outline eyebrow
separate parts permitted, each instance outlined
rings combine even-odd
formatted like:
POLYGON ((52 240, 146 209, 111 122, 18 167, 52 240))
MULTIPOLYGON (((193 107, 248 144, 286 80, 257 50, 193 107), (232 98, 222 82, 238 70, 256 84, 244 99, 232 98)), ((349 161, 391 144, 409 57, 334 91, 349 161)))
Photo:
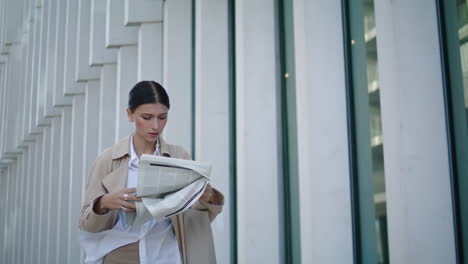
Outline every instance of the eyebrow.
MULTIPOLYGON (((140 114, 145 115, 154 115, 156 114, 150 113, 146 113, 144 112, 140 114)), ((169 112, 166 112, 158 114, 159 115, 169 114, 167 113, 169 112)))

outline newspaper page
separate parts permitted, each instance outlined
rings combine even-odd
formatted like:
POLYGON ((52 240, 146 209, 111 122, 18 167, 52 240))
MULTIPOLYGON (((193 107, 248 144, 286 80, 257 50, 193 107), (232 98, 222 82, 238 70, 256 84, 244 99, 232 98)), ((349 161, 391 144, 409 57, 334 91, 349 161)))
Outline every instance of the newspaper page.
POLYGON ((140 164, 136 195, 142 198, 142 202, 136 202, 136 212, 126 212, 127 223, 135 226, 140 225, 154 217, 159 221, 183 212, 191 207, 199 198, 203 193, 210 180, 211 167, 210 163, 156 156, 143 154, 140 158, 140 164))

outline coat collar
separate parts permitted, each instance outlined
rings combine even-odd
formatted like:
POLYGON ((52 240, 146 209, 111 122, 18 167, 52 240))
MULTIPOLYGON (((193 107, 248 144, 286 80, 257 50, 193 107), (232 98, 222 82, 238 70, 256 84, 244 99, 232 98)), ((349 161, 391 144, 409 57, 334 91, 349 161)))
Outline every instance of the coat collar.
MULTIPOLYGON (((130 157, 131 150, 130 147, 130 139, 131 135, 128 136, 122 139, 112 147, 112 158, 113 160, 122 158, 123 157, 127 155, 130 157)), ((160 146, 161 156, 165 156, 170 157, 172 156, 169 149, 169 146, 165 141, 161 135, 159 138, 159 142, 160 146)))

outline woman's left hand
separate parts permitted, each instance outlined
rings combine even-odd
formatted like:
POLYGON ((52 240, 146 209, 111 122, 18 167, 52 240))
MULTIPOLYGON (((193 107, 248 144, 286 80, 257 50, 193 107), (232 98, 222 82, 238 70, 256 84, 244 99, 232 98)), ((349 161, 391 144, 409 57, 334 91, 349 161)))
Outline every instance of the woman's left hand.
POLYGON ((223 199, 221 194, 221 196, 219 195, 220 193, 216 189, 212 188, 210 184, 208 184, 205 189, 204 193, 202 195, 199 199, 199 201, 203 201, 214 205, 218 205, 223 203, 223 199))

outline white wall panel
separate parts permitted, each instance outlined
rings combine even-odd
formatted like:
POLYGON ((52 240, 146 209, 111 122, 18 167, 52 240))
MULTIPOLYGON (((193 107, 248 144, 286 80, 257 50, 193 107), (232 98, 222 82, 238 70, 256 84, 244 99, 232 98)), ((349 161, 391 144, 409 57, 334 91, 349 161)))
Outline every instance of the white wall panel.
POLYGON ((51 117, 56 115, 57 113, 53 106, 53 97, 55 76, 57 59, 56 56, 57 47, 56 43, 57 33, 56 27, 57 23, 57 10, 58 0, 47 0, 48 2, 47 9, 48 7, 47 24, 47 42, 45 64, 45 72, 44 81, 42 89, 44 90, 44 103, 45 107, 44 112, 45 117, 51 117))
POLYGON ((138 80, 153 80, 160 83, 164 81, 162 79, 163 69, 162 70, 163 63, 163 23, 146 23, 141 25, 139 29, 138 50, 138 80))
POLYGON ((45 96, 47 92, 46 86, 47 76, 46 77, 47 71, 48 41, 48 26, 49 10, 50 0, 43 0, 40 14, 41 18, 41 22, 39 30, 39 37, 40 35, 38 50, 38 62, 37 66, 38 74, 37 82, 35 84, 37 91, 37 97, 35 98, 37 101, 36 110, 36 126, 45 126, 49 124, 45 118, 45 96))
POLYGON ((228 32, 228 22, 226 18, 228 14, 228 1, 211 0, 196 3, 196 26, 195 33, 196 39, 195 48, 195 122, 196 126, 195 135, 195 159, 212 162, 213 166, 211 185, 221 191, 225 196, 225 204, 222 212, 212 224, 218 263, 229 263, 231 246, 230 226, 232 201, 230 199, 230 155, 229 94, 228 32))
POLYGON ((91 14, 90 47, 90 52, 89 63, 91 66, 111 63, 115 63, 117 60, 117 49, 113 48, 106 48, 105 42, 106 38, 106 9, 107 2, 104 0, 91 0, 91 14))
POLYGON ((84 128, 85 122, 83 113, 85 112, 85 95, 83 94, 73 96, 72 122, 71 137, 70 162, 70 189, 68 201, 69 218, 68 229, 68 244, 67 263, 79 263, 81 255, 77 237, 77 231, 81 209, 84 186, 84 177, 85 171, 83 165, 84 163, 83 158, 85 140, 84 142, 84 128))
MULTIPOLYGON (((64 70, 67 64, 66 49, 67 39, 67 19, 71 19, 67 17, 68 7, 68 1, 60 0, 57 5, 57 12, 58 16, 55 30, 57 31, 56 40, 56 66, 54 70, 53 97, 53 105, 58 106, 71 105, 72 98, 64 95, 64 89, 65 77, 66 75, 64 70)), ((74 12, 76 18, 76 9, 74 12)))
POLYGON ((341 6, 339 1, 313 1, 302 0, 294 2, 294 16, 296 87, 297 123, 299 178, 302 263, 351 263, 353 256, 349 168, 345 78, 343 54, 342 21, 336 18, 341 15, 341 6))
MULTIPOLYGON (((63 72, 64 70, 64 77, 63 90, 65 95, 68 95, 78 93, 83 93, 85 84, 83 83, 77 83, 77 76, 76 74, 78 62, 78 42, 80 46, 87 45, 85 40, 82 39, 86 36, 83 36, 80 38, 78 33, 81 28, 79 16, 80 10, 80 1, 74 0, 67 0, 66 25, 66 29, 64 59, 65 62, 63 72)), ((85 27, 81 31, 88 32, 85 27)))
POLYGON ((169 94, 171 106, 169 121, 165 129, 164 138, 172 143, 180 145, 190 152, 192 151, 192 57, 192 0, 174 0, 165 2, 164 24, 163 29, 164 34, 163 71, 163 86, 169 94))
POLYGON ((393 263, 455 263, 455 250, 447 141, 439 43, 435 2, 415 1, 375 1, 380 84, 385 165, 390 260, 393 263))
POLYGON ((72 137, 72 107, 63 107, 60 136, 60 146, 59 177, 57 185, 60 196, 58 203, 57 210, 64 213, 59 214, 57 241, 58 246, 57 263, 66 263, 68 260, 69 232, 70 214, 68 213, 69 209, 69 199, 68 195, 71 189, 71 177, 73 176, 70 170, 71 164, 71 156, 72 147, 71 149, 72 137))
POLYGON ((84 107, 84 136, 83 162, 82 166, 84 167, 82 178, 86 179, 90 168, 93 162, 96 158, 100 150, 98 149, 99 143, 99 130, 100 124, 99 120, 100 112, 100 108, 99 104, 101 95, 100 88, 100 81, 91 81, 87 83, 86 89, 84 107))
POLYGON ((38 262, 43 263, 48 263, 48 260, 46 259, 47 253, 47 243, 49 232, 48 228, 49 216, 47 213, 49 208, 48 199, 49 194, 51 189, 50 186, 50 164, 51 142, 51 127, 44 127, 43 142, 41 157, 41 163, 42 163, 40 179, 41 178, 39 186, 40 190, 39 201, 40 202, 39 209, 39 217, 38 226, 41 227, 38 234, 39 240, 39 244, 35 246, 37 246, 39 251, 37 256, 38 262))
POLYGON ((51 142, 49 164, 50 167, 49 172, 49 179, 48 184, 52 187, 50 187, 47 199, 48 209, 47 213, 48 217, 47 227, 48 233, 46 247, 47 245, 47 252, 46 259, 47 263, 55 263, 56 257, 59 253, 58 249, 59 247, 57 236, 58 231, 58 223, 59 217, 58 212, 60 212, 58 204, 61 198, 62 193, 60 191, 59 178, 61 173, 59 164, 61 155, 60 150, 61 146, 60 145, 61 117, 59 116, 54 118, 53 117, 51 129, 51 142), (51 216, 57 216, 55 217, 49 217, 51 216))
POLYGON ((146 0, 125 0, 125 17, 124 24, 127 25, 137 24, 144 23, 150 23, 162 21, 163 15, 163 6, 164 0, 154 0, 150 1, 146 0))
POLYGON ((105 39, 106 47, 110 48, 111 47, 133 45, 137 45, 138 33, 138 27, 132 26, 124 26, 125 14, 125 0, 107 0, 107 3, 105 39))
POLYGON ((281 143, 279 112, 279 83, 277 37, 275 17, 276 11, 274 1, 248 1, 236 1, 236 68, 237 152, 237 159, 238 259, 239 263, 281 263, 283 253, 282 216, 281 210, 282 202, 280 194, 281 186, 281 143), (269 201, 260 205, 254 201, 269 201))
POLYGON ((90 39, 91 37, 89 32, 91 31, 91 0, 79 0, 78 13, 78 23, 77 40, 76 67, 76 80, 78 81, 95 80, 99 79, 100 71, 100 67, 90 67, 90 39))
POLYGON ((128 120, 126 112, 126 109, 128 105, 128 94, 131 89, 137 82, 137 69, 138 61, 137 57, 138 51, 137 46, 124 46, 119 49, 117 68, 117 91, 116 100, 117 102, 115 112, 117 116, 115 123, 116 133, 115 139, 116 141, 130 134, 133 130, 133 125, 128 120))
MULTIPOLYGON (((96 154, 111 146, 117 142, 116 137, 115 122, 118 117, 118 114, 124 114, 125 108, 115 111, 115 108, 117 100, 117 64, 107 64, 102 67, 101 77, 98 106, 99 104, 98 116, 100 117, 97 119, 99 124, 98 131, 98 143, 97 148, 98 152, 96 154)), ((94 160, 96 156, 90 157, 94 160)), ((87 166, 91 166, 89 163, 87 166)))
MULTIPOLYGON (((44 145, 43 140, 44 134, 39 134, 36 138, 37 146, 36 144, 35 159, 35 166, 34 183, 35 189, 34 187, 33 202, 34 200, 33 208, 33 212, 32 219, 35 219, 36 226, 39 226, 40 216, 40 200, 42 176, 42 155, 43 151, 42 150, 44 145)), ((31 242, 31 246, 32 250, 29 263, 32 263, 38 260, 39 252, 39 246, 41 239, 39 236, 40 228, 35 228, 32 235, 31 242)))
POLYGON ((32 51, 32 57, 31 82, 30 91, 31 95, 30 100, 29 125, 29 133, 33 133, 36 134, 40 132, 37 126, 36 116, 37 110, 37 104, 39 76, 40 62, 40 43, 42 34, 41 33, 41 26, 43 22, 42 15, 42 8, 34 8, 34 19, 33 32, 34 36, 33 39, 33 43, 36 43, 32 51))

